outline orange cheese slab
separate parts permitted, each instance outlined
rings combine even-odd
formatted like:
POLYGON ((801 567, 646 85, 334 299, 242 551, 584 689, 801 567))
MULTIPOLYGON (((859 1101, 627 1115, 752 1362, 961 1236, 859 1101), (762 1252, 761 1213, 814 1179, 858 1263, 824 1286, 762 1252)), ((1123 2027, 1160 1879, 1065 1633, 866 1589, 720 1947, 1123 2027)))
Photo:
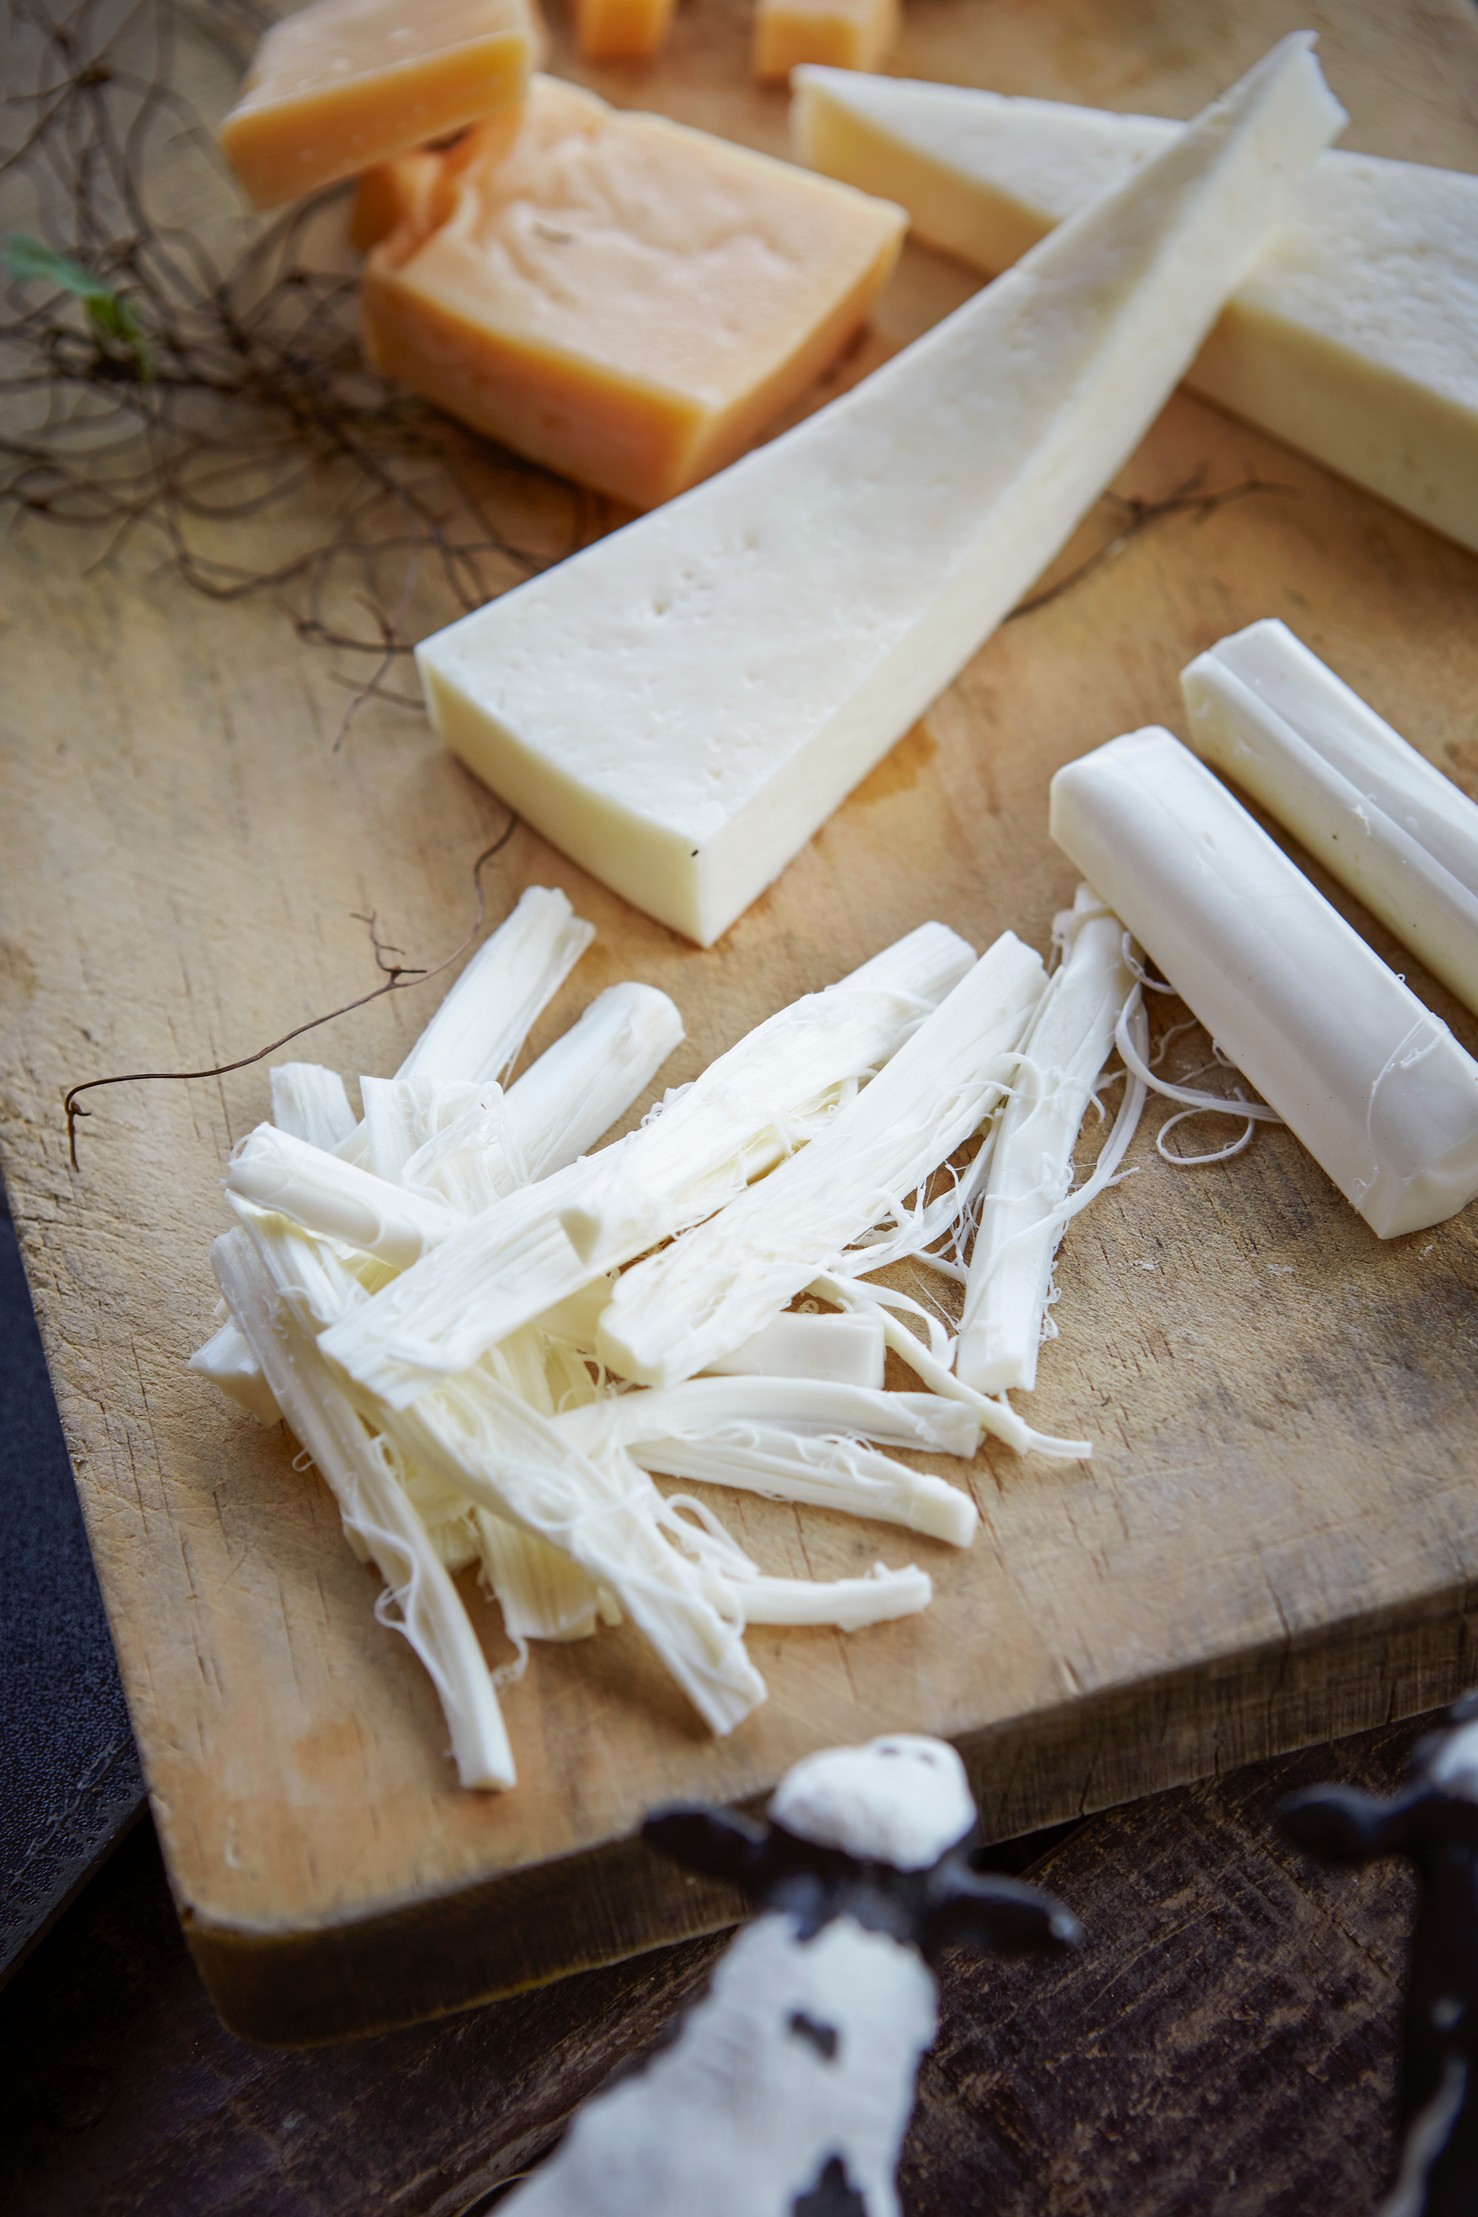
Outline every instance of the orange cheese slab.
POLYGON ((409 195, 406 220, 369 255, 363 289, 365 339, 372 361, 474 427, 522 453, 638 508, 653 507, 735 459, 834 357, 863 321, 896 259, 904 224, 896 207, 752 151, 652 116, 613 110, 593 95, 549 78, 536 78, 515 127, 493 124, 446 153, 430 233, 419 227, 409 195))
POLYGON ((264 35, 235 107, 220 128, 222 150, 253 201, 264 208, 291 201, 496 113, 520 100, 538 58, 540 25, 532 0, 371 0, 315 0, 313 4, 273 25, 264 35))
POLYGON ((817 64, 866 71, 879 70, 895 43, 900 31, 900 0, 758 0, 754 21, 753 64, 755 74, 764 80, 785 78, 799 64, 817 64))
POLYGON ((659 51, 667 39, 674 8, 674 0, 576 0, 576 34, 581 57, 591 61, 646 58, 659 51))

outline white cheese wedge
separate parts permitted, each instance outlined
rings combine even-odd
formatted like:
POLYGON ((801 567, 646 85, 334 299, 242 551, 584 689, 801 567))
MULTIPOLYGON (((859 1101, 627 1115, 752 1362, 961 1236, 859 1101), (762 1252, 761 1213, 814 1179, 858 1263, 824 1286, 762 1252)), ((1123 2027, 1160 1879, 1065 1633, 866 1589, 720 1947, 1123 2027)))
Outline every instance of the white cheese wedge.
POLYGON ((1140 942, 1206 1029, 1263 1095, 1379 1236, 1389 1238, 1444 1221, 1478 1195, 1478 1065, 1191 751, 1153 726, 1112 742, 1056 773, 1051 790, 1051 834, 1140 942))
MULTIPOLYGON (((1466 545, 1478 547, 1478 176, 1349 153, 1329 153, 1315 163, 1280 234, 1222 315, 1186 376, 1190 386, 1466 545)), ((916 235, 990 273, 1005 269, 1063 219, 1121 184, 1184 128, 1165 119, 1125 115, 956 87, 808 67, 796 72, 792 125, 797 154, 812 167, 906 206, 916 235)))
POLYGON ((1312 159, 1342 122, 1302 34, 1288 40, 1159 156, 862 385, 740 464, 431 638, 417 655, 436 729, 509 804, 583 866, 652 915, 706 945, 723 933, 960 668, 1050 559, 1143 434, 1226 299, 1263 251, 1312 159))
POLYGON ((1248 791, 1345 885, 1470 1008, 1478 1012, 1478 806, 1368 706, 1281 623, 1268 619, 1221 641, 1181 673, 1192 744, 1197 753, 1248 791))

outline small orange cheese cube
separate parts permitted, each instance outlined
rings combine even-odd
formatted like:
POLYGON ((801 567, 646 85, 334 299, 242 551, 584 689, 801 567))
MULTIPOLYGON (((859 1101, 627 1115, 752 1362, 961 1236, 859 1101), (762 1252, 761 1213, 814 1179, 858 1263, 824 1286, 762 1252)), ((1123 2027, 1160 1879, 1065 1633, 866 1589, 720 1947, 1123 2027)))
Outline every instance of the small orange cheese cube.
POLYGON ((648 57, 660 50, 668 36, 675 0, 576 0, 576 27, 579 50, 583 58, 592 61, 648 57))
POLYGON ((520 100, 538 56, 541 24, 530 0, 315 0, 313 4, 275 24, 265 33, 236 105, 222 124, 219 142, 254 203, 265 208, 295 199, 480 120, 520 100))
POLYGON ((895 207, 774 159, 653 116, 614 110, 584 90, 540 76, 512 132, 494 123, 447 152, 431 231, 419 231, 413 214, 369 255, 362 294, 367 348, 375 363, 476 428, 530 457, 639 508, 654 506, 735 459, 831 360, 863 321, 896 259, 905 219, 895 207))
POLYGON ((434 200, 445 173, 441 157, 432 149, 421 149, 374 166, 359 177, 350 222, 350 240, 355 249, 363 254, 408 221, 422 237, 434 227, 434 200))
POLYGON ((755 74, 763 79, 784 79, 796 65, 812 63, 866 71, 877 71, 892 49, 900 29, 899 0, 757 0, 752 58, 755 74))

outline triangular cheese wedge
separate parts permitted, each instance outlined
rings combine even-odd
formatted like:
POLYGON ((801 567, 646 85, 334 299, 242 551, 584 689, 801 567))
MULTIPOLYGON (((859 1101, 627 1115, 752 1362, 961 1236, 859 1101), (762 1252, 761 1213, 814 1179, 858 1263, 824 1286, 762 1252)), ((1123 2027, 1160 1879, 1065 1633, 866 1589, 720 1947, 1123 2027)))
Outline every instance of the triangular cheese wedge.
POLYGON ((433 637, 417 656, 439 734, 514 808, 575 860, 661 921, 708 945, 732 923, 961 667, 1049 561, 1143 435, 1227 297, 1258 257, 1310 162, 1342 122, 1302 34, 1285 42, 1160 156, 1043 243, 1026 260, 852 391, 742 462, 433 637))
MULTIPOLYGON (((1478 548, 1478 177, 1341 151, 1320 156, 1278 238, 1219 321, 1186 378, 1192 387, 1468 546, 1478 548)), ((809 67, 796 73, 792 123, 797 153, 808 165, 906 206, 916 235, 990 273, 1005 269, 1060 221, 1120 184, 1186 127, 1171 122, 961 88, 809 67)))

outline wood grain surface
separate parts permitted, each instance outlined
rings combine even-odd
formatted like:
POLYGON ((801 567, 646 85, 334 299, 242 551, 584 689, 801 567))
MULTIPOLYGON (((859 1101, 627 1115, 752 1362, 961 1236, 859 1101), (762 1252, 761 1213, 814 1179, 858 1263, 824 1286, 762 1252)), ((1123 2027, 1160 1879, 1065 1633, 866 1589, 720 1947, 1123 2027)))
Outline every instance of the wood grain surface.
MULTIPOLYGON (((1087 1466, 1040 1464, 987 1448, 969 1474, 983 1523, 971 1552, 736 1497, 722 1505, 739 1539, 778 1571, 825 1576, 917 1559, 937 1581, 924 1617, 856 1636, 755 1631, 749 1644, 772 1698, 730 1741, 707 1740, 631 1630, 539 1654, 506 1705, 522 1783, 503 1798, 457 1792, 430 1683, 372 1618, 373 1585, 343 1544, 330 1498, 284 1440, 240 1420, 182 1367, 211 1320, 209 1260, 226 1149, 267 1111, 265 1074, 100 1095, 72 1175, 59 1110, 67 1084, 116 1069, 197 1065, 242 1052, 372 983, 359 911, 420 960, 453 946, 466 925, 469 863, 502 815, 411 712, 376 706, 336 749, 344 699, 331 658, 298 642, 270 599, 212 606, 144 555, 86 574, 75 543, 33 526, 6 549, 0 1123, 5 1170, 177 1901, 208 1985, 231 2023, 260 2039, 303 2040, 399 2021, 713 1926, 730 1904, 657 1868, 631 1838, 648 1807, 675 1794, 752 1799, 804 1750, 901 1726, 960 1740, 995 1837, 1440 1701, 1471 1675, 1467 1599, 1478 1559, 1472 1379, 1478 1250, 1472 1218, 1380 1245, 1282 1131, 1211 1171, 1176 1172, 1155 1159, 1151 1116, 1130 1178, 1069 1234, 1034 1420, 1095 1439, 1087 1466)), ((498 903, 529 883, 563 884, 600 937, 536 1035, 537 1046, 615 977, 648 978, 675 995, 690 1035, 664 1077, 680 1081, 784 999, 832 978, 929 914, 983 943, 1008 924, 1040 944, 1074 881, 1045 835, 1046 785, 1058 764, 1137 723, 1179 720, 1178 669, 1226 630, 1277 614, 1470 791, 1478 788, 1478 561, 1207 405, 1177 395, 1120 480, 1136 496, 1258 475, 1279 489, 1147 530, 1060 599, 1006 626, 739 925, 707 954, 672 939, 521 830, 499 864, 498 903)), ((899 70, 1186 114, 1288 28, 1312 20, 1357 148, 1478 167, 1478 29, 1461 0, 1319 6, 1260 0, 1210 15, 1183 0, 914 1, 899 70)), ((609 94, 778 148, 785 103, 749 88, 741 0, 691 0, 660 69, 595 73, 609 94)), ((969 274, 912 248, 850 378, 965 297, 969 274)), ((320 1034, 317 1051, 347 1072, 392 1070, 424 1017, 407 994, 320 1034)), ((555 552, 569 515, 558 489, 530 483, 511 516, 555 552)), ((1404 957, 1398 963, 1471 1047, 1476 1027, 1404 957)), ((1114 531, 1096 514, 1061 569, 1114 531)), ((495 1612, 476 1606, 489 1653, 506 1654, 495 1612)))
MULTIPOLYGON (((1303 1864, 1276 1840, 1271 1817, 1283 1793, 1328 1777, 1387 1793, 1398 1782, 1414 1728, 1405 1724, 1100 1815, 1008 1857, 1074 1907, 1087 1928, 1083 1952, 1053 1966, 951 1955, 941 1967, 940 2037, 924 2065, 900 2179, 907 2217, 1206 2217, 1362 2217, 1392 2175, 1396 2014, 1414 1888, 1397 1863, 1335 1874, 1303 1864)), ((638 2061, 706 1977, 720 1943, 698 1939, 430 2025, 310 2052, 270 2054, 235 2041, 216 2021, 175 1928, 154 1845, 143 1827, 0 2002, 0 2203, 43 2217, 351 2217, 481 2217, 556 2138, 571 2110, 611 2072, 638 2061)))

